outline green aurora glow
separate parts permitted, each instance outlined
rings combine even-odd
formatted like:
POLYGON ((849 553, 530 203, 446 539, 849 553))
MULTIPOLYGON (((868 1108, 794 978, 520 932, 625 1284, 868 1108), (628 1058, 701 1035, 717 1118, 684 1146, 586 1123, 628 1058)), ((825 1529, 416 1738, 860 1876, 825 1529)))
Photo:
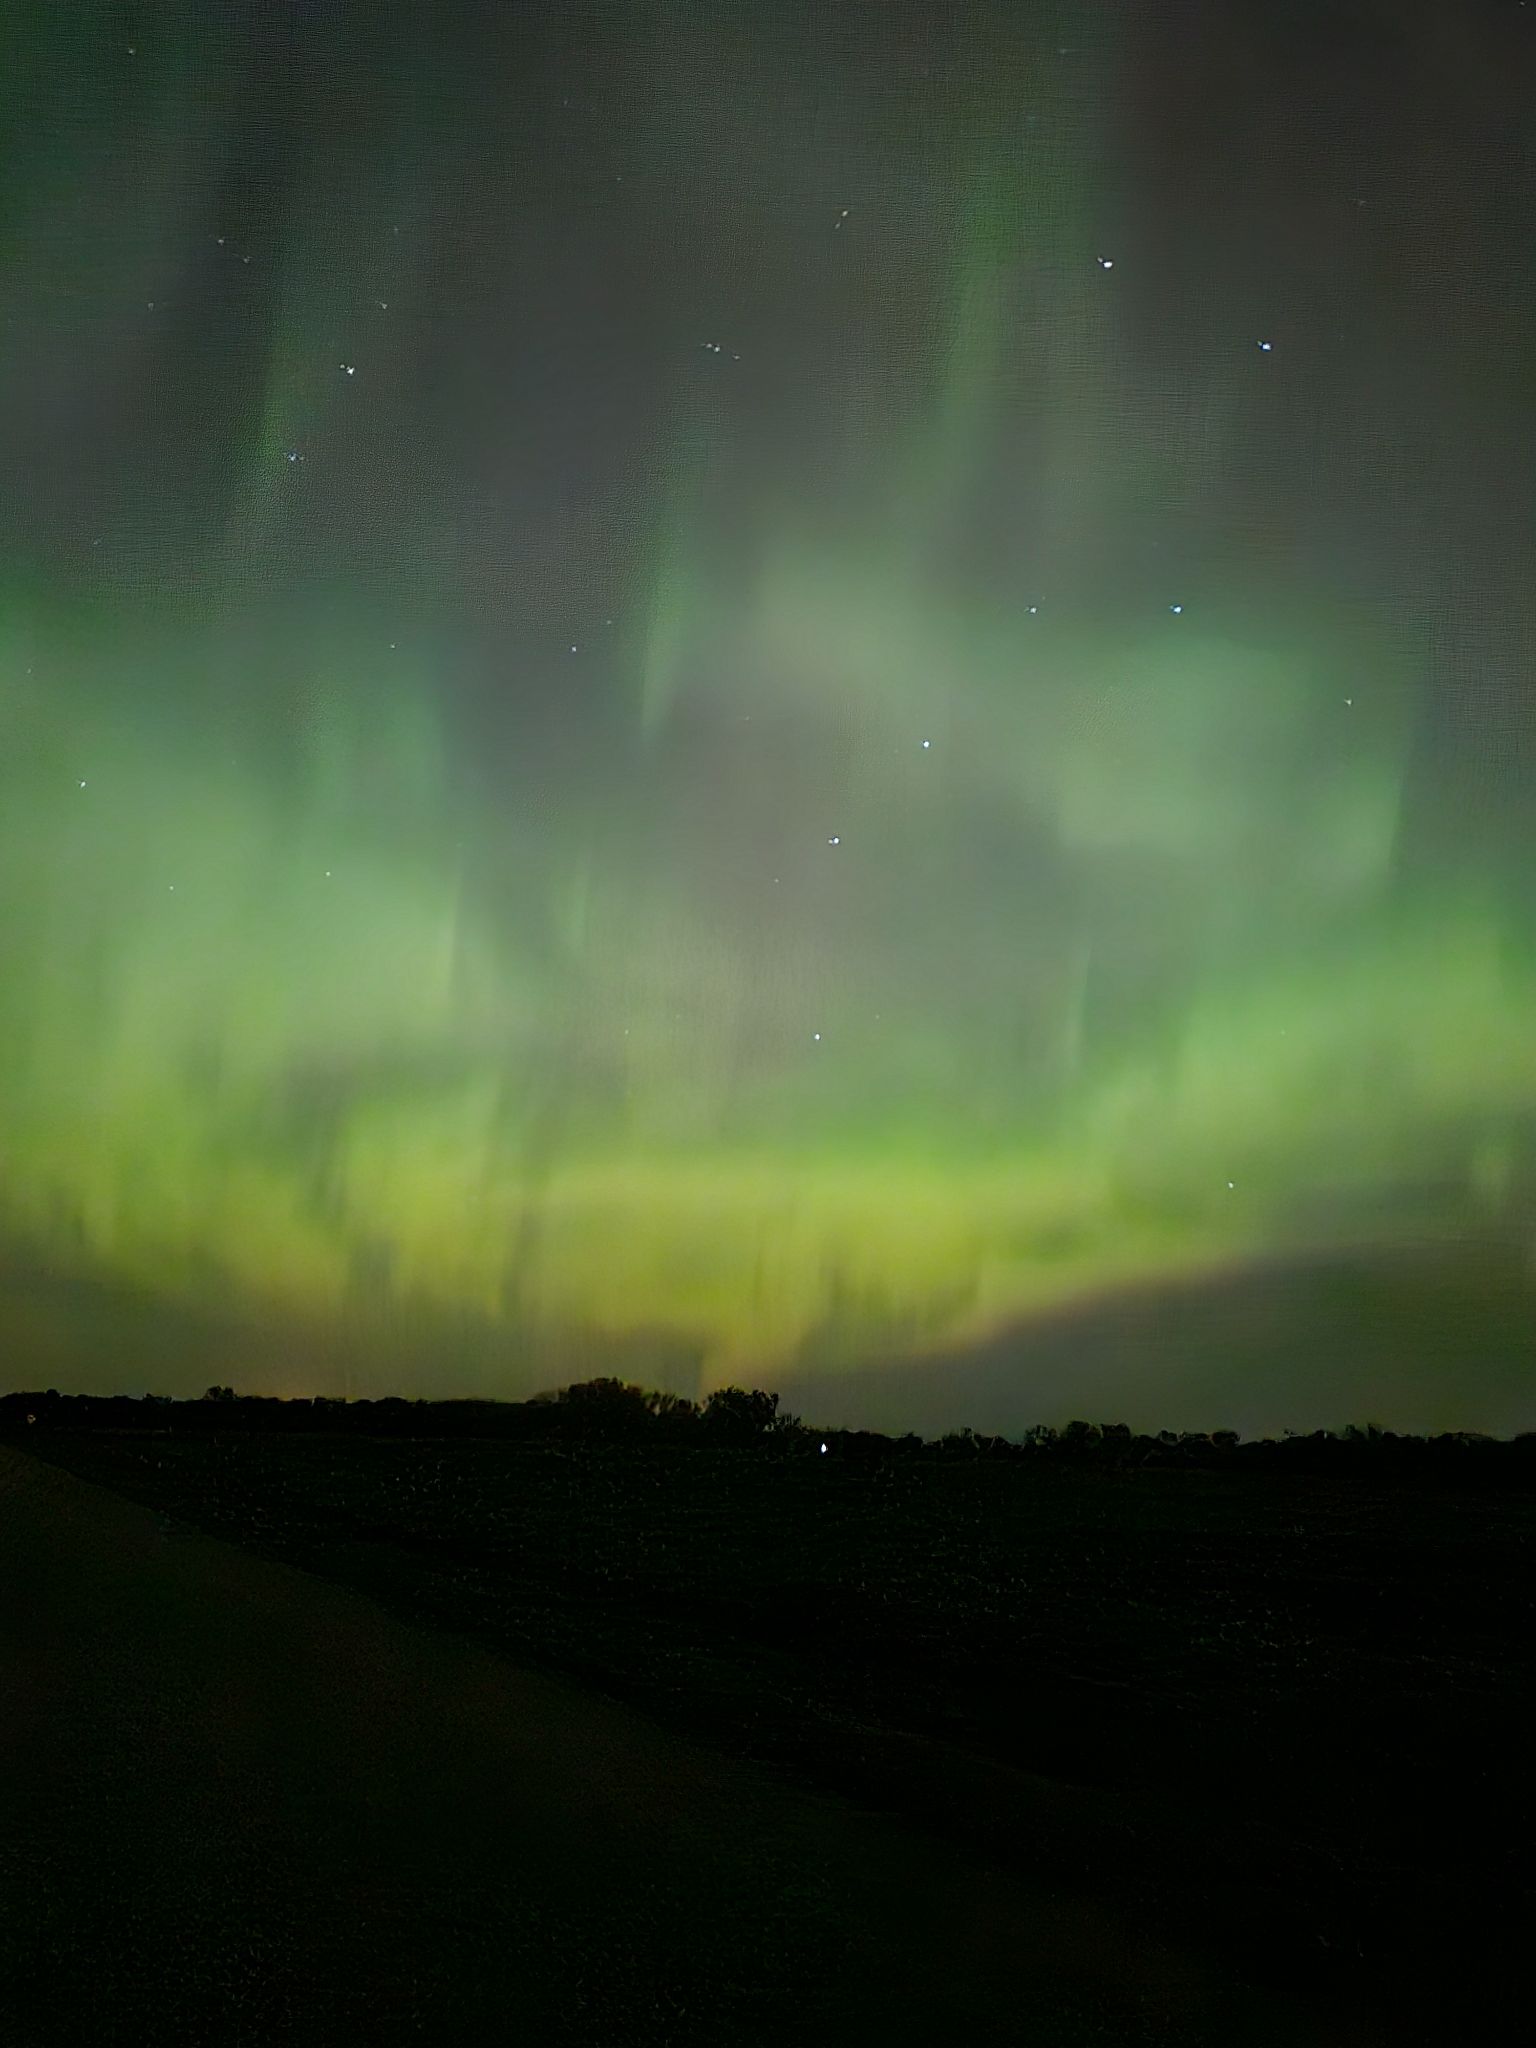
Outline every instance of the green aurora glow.
MULTIPOLYGON (((1095 196, 1048 173, 1049 138, 1027 151, 969 150, 956 174, 952 262, 933 287, 923 363, 806 490, 769 480, 742 521, 721 516, 740 452, 710 401, 678 393, 675 440, 646 505, 649 565, 608 638, 616 689, 586 760, 507 773, 507 802, 452 709, 451 637, 434 628, 435 528, 423 519, 418 629, 384 646, 380 582, 340 575, 262 597, 263 564, 280 559, 290 447, 331 401, 315 377, 352 286, 338 235, 291 253, 222 562, 188 595, 92 594, 18 562, 0 598, 0 1219, 17 1255, 195 1311, 238 1309, 251 1329, 351 1332, 368 1391, 457 1392, 449 1333, 474 1326, 496 1391, 526 1394, 584 1347, 671 1340, 707 1383, 774 1383, 809 1363, 855 1374, 1149 1277, 1195 1276, 1286 1251, 1530 1230, 1530 1136, 1536 1125, 1536 963, 1517 870, 1492 860, 1417 864, 1410 787, 1424 723, 1426 643, 1297 565, 1235 573, 1198 607, 1097 597, 1097 535, 1156 482, 1152 453, 1129 483, 1095 432, 1092 393, 1128 371, 1093 267, 1066 268, 1095 196), (1031 583, 982 569, 963 537, 985 522, 1021 388, 1033 393, 1031 583), (257 706, 238 678, 267 670, 257 706)), ((278 1340, 244 1354, 245 1383, 299 1391, 278 1340)))
POLYGON ((866 1343, 839 1331, 845 1363, 1143 1275, 1206 1267, 1348 1226, 1365 1236, 1401 1224, 1395 1189, 1429 1189, 1447 1225, 1497 1211, 1535 1095, 1536 963, 1487 891, 1392 900, 1404 715, 1353 718, 1340 701, 1361 663, 1160 628, 1143 639, 946 618, 931 599, 785 552, 741 615, 733 692, 707 667, 708 717, 771 721, 834 761, 823 795, 719 826, 738 841, 720 872, 673 865, 643 812, 580 845, 537 922, 560 946, 527 951, 473 881, 425 680, 315 679, 306 747, 289 785, 225 744, 218 721, 148 731, 122 681, 163 655, 74 621, 67 692, 38 680, 57 661, 43 627, 7 647, 0 1118, 10 1225, 159 1290, 240 1290, 307 1314, 345 1314, 373 1274, 404 1298, 534 1328, 671 1329, 698 1341, 712 1377, 771 1374, 827 1325, 835 1301, 868 1304, 866 1343), (968 869, 975 820, 1020 847, 1015 871, 968 869), (917 833, 923 861, 898 867, 897 841, 917 833))

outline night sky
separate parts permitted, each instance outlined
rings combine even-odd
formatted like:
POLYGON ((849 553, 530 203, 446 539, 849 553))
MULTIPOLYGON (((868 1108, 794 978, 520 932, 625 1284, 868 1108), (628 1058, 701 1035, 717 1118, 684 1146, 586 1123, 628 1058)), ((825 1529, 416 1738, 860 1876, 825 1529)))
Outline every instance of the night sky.
POLYGON ((599 1370, 696 1393, 727 1381, 813 1391, 817 1418, 929 1427, 1102 1415, 1144 1426, 1536 1425, 1536 150, 1536 9, 1521 5, 809 4, 487 6, 470 0, 83 0, 8 9, 0 65, 0 1382, 60 1388, 521 1395, 599 1370))

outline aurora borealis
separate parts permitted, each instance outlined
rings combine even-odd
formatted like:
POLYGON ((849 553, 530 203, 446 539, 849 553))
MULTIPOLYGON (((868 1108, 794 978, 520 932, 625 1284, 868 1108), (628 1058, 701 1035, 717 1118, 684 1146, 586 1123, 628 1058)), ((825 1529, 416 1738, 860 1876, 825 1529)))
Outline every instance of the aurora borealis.
MULTIPOLYGON (((0 354, 0 1332, 13 1383, 184 1391, 236 1375, 248 1390, 525 1394, 592 1367, 679 1386, 845 1379, 851 1392, 901 1362, 1018 1335, 1023 1409, 1031 1318, 1287 1259, 1502 1247, 1536 1287, 1536 839, 1530 215, 1518 82, 1535 24, 1520 10, 1302 9, 1244 22, 1212 4, 1061 10, 604 4, 549 10, 169 3, 16 8, 4 29, 0 354), (179 1335, 129 1361, 104 1300, 179 1335)), ((1530 1398, 1468 1356, 1407 1419, 1531 1427, 1530 1398)), ((1157 1426, 1171 1389, 1126 1373, 1124 1418, 1157 1426)))

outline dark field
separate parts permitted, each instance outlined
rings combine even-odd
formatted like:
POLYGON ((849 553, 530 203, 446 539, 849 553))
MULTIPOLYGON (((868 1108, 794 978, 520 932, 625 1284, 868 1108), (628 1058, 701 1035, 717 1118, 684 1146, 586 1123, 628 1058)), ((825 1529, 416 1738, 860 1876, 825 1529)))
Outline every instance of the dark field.
POLYGON ((1503 2024, 1532 1928, 1536 1667, 1536 1503, 1525 1486, 1473 1490, 1387 1478, 1121 1470, 895 1457, 866 1464, 736 1450, 268 1435, 191 1438, 27 1432, 26 1450, 207 1532, 355 1589, 403 1617, 481 1638, 517 1663, 575 1679, 682 1733, 822 1792, 835 1792, 1035 1884, 1093 1891, 1166 1940, 1225 1959, 1251 1980, 1362 2025, 1361 2040, 1442 2041, 1503 2024))

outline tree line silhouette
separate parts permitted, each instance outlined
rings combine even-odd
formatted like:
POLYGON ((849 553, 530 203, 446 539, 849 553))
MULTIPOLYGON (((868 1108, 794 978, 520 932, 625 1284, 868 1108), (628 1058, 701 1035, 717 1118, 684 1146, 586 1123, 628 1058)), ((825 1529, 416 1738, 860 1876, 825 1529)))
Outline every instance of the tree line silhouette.
POLYGON ((1137 1433, 1125 1424, 1071 1420, 1062 1427, 1038 1424, 1015 1439, 961 1428, 935 1439, 857 1429, 815 1428, 781 1410, 779 1394, 729 1385, 698 1401, 611 1378, 596 1378, 540 1394, 528 1400, 283 1397, 239 1394, 229 1385, 213 1385, 198 1399, 63 1394, 54 1389, 0 1394, 0 1433, 40 1430, 197 1434, 266 1431, 417 1437, 469 1437, 572 1444, 686 1445, 857 1460, 924 1458, 1065 1463, 1112 1469, 1157 1466, 1255 1470, 1354 1467, 1507 1476, 1536 1474, 1536 1430, 1505 1440, 1466 1430, 1419 1437, 1369 1425, 1243 1440, 1236 1431, 1137 1433))

